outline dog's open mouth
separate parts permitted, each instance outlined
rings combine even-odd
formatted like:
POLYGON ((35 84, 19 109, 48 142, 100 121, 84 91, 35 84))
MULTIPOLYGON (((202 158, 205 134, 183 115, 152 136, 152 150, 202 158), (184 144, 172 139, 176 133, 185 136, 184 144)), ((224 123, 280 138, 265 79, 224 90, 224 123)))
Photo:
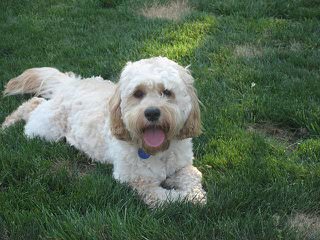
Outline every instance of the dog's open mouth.
POLYGON ((164 143, 165 139, 165 134, 164 130, 158 127, 156 127, 152 126, 145 129, 143 133, 143 138, 144 142, 147 146, 155 148, 160 146, 164 143))

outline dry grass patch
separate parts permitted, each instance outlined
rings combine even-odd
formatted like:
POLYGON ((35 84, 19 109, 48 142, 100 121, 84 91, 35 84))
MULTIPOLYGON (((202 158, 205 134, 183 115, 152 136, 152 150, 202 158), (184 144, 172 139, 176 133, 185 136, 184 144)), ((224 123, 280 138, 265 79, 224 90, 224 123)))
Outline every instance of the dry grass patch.
POLYGON ((66 171, 69 176, 76 175, 79 177, 82 177, 88 174, 93 171, 96 167, 96 163, 90 161, 86 162, 82 161, 77 162, 77 164, 73 166, 73 165, 70 161, 60 160, 54 162, 51 167, 51 172, 54 174, 61 171, 66 171))
POLYGON ((176 20, 175 21, 180 19, 191 11, 191 7, 189 5, 188 1, 184 0, 177 0, 175 1, 171 1, 169 2, 165 5, 161 5, 158 3, 154 3, 150 6, 146 6, 145 8, 141 10, 141 15, 145 16, 145 17, 154 19, 157 18, 163 19, 176 20))
POLYGON ((298 141, 299 140, 308 136, 309 134, 307 129, 305 128, 293 128, 283 127, 283 126, 271 123, 266 122, 264 123, 259 123, 251 125, 248 127, 248 131, 252 132, 256 132, 276 139, 277 140, 284 142, 288 144, 288 148, 290 149, 294 148, 298 141))
POLYGON ((298 52, 302 50, 302 47, 300 43, 298 42, 292 42, 290 45, 290 50, 296 52, 298 52))
POLYGON ((238 57, 247 57, 249 58, 258 56, 262 56, 263 52, 262 49, 259 49, 253 46, 247 45, 239 45, 235 47, 234 51, 234 55, 238 57))
POLYGON ((81 177, 85 176, 91 172, 96 169, 97 164, 95 162, 91 162, 92 161, 88 162, 80 162, 77 167, 78 171, 78 176, 81 177))
POLYGON ((296 232, 299 239, 319 239, 320 237, 320 219, 319 217, 308 214, 299 213, 289 218, 288 222, 288 226, 296 232))
POLYGON ((57 160, 52 163, 50 170, 50 174, 56 175, 62 172, 65 172, 70 178, 73 175, 72 166, 70 162, 62 159, 61 160, 57 160))

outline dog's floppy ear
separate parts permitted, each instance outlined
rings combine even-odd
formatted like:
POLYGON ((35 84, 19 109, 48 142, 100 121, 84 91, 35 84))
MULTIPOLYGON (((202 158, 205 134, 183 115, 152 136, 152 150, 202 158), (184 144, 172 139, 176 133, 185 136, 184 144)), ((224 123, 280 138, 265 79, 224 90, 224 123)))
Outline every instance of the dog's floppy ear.
POLYGON ((109 101, 110 119, 110 128, 112 133, 117 139, 125 141, 129 141, 130 137, 129 133, 125 127, 124 123, 123 123, 120 105, 121 101, 120 91, 119 88, 119 83, 116 87, 114 94, 111 97, 109 101))
POLYGON ((180 75, 184 81, 187 87, 187 91, 191 99, 191 103, 192 107, 189 115, 183 127, 180 131, 178 135, 178 139, 182 139, 195 137, 201 134, 201 118, 200 113, 199 100, 196 93, 196 89, 193 86, 193 81, 194 81, 192 77, 187 69, 184 69, 180 71, 180 75))

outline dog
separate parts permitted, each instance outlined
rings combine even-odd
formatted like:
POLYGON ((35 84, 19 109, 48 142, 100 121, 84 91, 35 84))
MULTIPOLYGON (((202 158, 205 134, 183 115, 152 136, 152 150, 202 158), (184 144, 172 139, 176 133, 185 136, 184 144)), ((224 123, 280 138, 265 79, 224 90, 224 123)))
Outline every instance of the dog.
POLYGON ((25 102, 6 118, 2 125, 3 130, 21 119, 26 122, 24 133, 29 138, 39 137, 48 141, 57 141, 64 139, 71 145, 80 150, 95 161, 113 164, 113 177, 121 183, 125 183, 134 189, 147 205, 155 207, 167 202, 182 201, 188 201, 200 204, 206 204, 206 193, 202 186, 202 174, 193 164, 192 137, 198 136, 201 132, 201 125, 199 101, 193 84, 194 80, 188 69, 165 57, 155 57, 134 62, 128 62, 121 72, 119 82, 115 83, 98 77, 83 79, 71 72, 63 73, 54 68, 45 67, 28 69, 17 77, 10 80, 5 87, 4 96, 11 95, 30 93, 36 96, 25 102))

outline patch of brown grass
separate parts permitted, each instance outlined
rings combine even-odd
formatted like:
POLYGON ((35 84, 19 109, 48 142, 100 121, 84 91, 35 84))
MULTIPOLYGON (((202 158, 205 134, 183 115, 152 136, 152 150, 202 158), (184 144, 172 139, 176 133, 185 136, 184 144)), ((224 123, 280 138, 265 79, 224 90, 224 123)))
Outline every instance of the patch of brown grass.
POLYGON ((64 160, 56 160, 56 162, 55 160, 51 166, 51 169, 50 169, 52 173, 56 173, 62 170, 66 170, 69 175, 73 174, 72 173, 71 165, 68 161, 64 160))
POLYGON ((294 148, 298 141, 302 138, 304 138, 308 136, 308 130, 305 128, 290 128, 275 124, 267 122, 263 123, 259 123, 251 125, 248 127, 248 131, 252 132, 256 132, 276 139, 277 140, 284 142, 288 144, 288 148, 290 149, 294 148))
POLYGON ((297 52, 301 51, 302 47, 300 43, 298 42, 292 42, 290 45, 290 50, 296 52, 297 52))
POLYGON ((250 58, 252 57, 261 56, 263 53, 261 49, 259 49, 256 47, 248 45, 237 45, 234 50, 234 54, 238 57, 246 57, 250 58))
POLYGON ((95 163, 91 162, 84 162, 82 161, 77 163, 76 166, 73 166, 71 162, 63 160, 58 160, 53 163, 51 167, 51 171, 53 174, 63 170, 67 171, 68 175, 70 176, 75 174, 76 175, 80 177, 82 177, 86 175, 95 169, 96 165, 95 163))
POLYGON ((83 162, 79 163, 77 168, 78 172, 78 176, 81 177, 82 177, 88 174, 93 171, 96 167, 96 163, 92 162, 83 162))
POLYGON ((191 7, 189 5, 187 0, 174 0, 176 1, 171 1, 167 4, 165 5, 161 5, 158 3, 154 3, 150 6, 148 6, 141 10, 141 15, 145 16, 145 17, 154 19, 155 18, 174 20, 176 20, 175 21, 180 19, 191 11, 191 7))
POLYGON ((320 218, 317 216, 309 215, 311 214, 298 213, 291 217, 288 221, 288 226, 296 232, 300 240, 301 239, 320 239, 320 218))

